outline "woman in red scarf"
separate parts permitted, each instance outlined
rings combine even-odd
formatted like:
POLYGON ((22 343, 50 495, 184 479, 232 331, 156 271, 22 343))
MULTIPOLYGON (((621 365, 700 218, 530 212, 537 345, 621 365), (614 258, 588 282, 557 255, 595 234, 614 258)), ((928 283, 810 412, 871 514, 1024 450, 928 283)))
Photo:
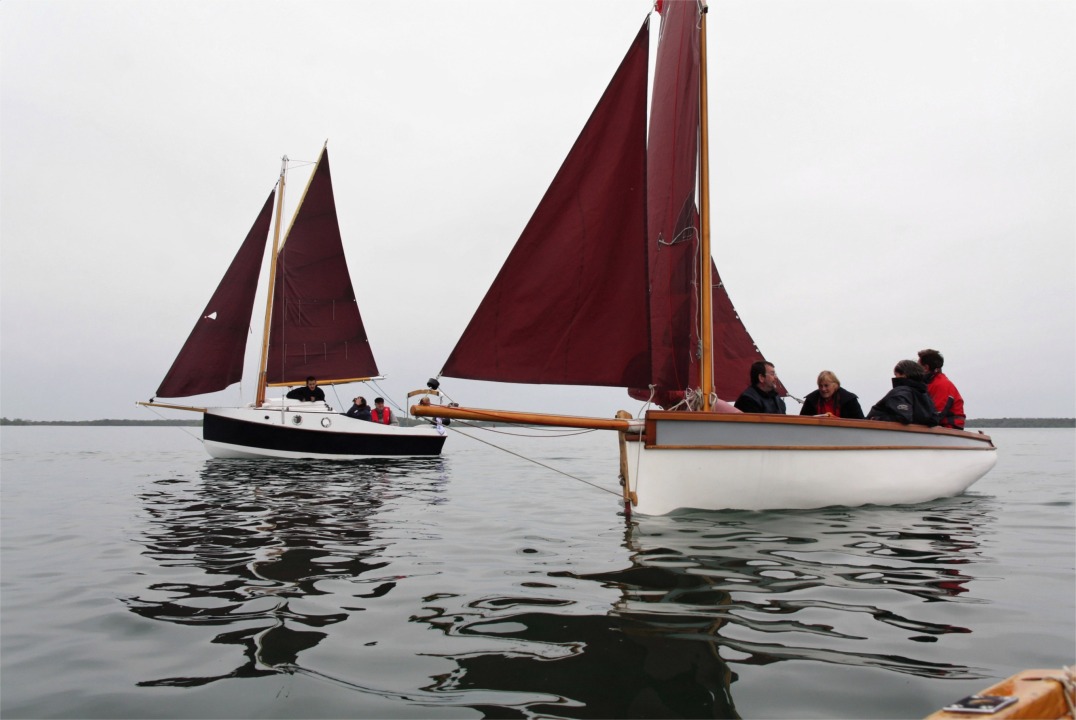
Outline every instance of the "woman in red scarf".
POLYGON ((810 393, 806 396, 800 415, 829 416, 850 419, 863 419, 864 415, 856 395, 842 388, 838 379, 832 371, 824 370, 819 374, 817 382, 818 390, 810 393))

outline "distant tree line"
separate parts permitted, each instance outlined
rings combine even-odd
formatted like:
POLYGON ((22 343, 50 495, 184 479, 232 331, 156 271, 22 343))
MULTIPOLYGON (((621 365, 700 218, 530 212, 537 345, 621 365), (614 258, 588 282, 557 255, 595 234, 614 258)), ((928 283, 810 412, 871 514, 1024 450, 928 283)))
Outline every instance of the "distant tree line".
POLYGON ((48 420, 40 421, 19 419, 9 419, 3 416, 0 420, 0 426, 186 426, 199 427, 203 424, 201 419, 193 420, 170 420, 166 419, 150 420, 104 419, 80 421, 68 420, 48 420))
MULTIPOLYGON (((201 419, 191 420, 147 420, 103 419, 82 421, 66 420, 46 420, 42 421, 4 418, 0 419, 0 426, 177 426, 200 427, 202 423, 201 419)), ((966 422, 967 428, 1076 428, 1076 418, 969 418, 966 422)), ((488 423, 470 422, 475 425, 488 423)))
POLYGON ((967 418, 965 427, 974 428, 1076 428, 1076 418, 997 418, 993 419, 983 418, 967 418))

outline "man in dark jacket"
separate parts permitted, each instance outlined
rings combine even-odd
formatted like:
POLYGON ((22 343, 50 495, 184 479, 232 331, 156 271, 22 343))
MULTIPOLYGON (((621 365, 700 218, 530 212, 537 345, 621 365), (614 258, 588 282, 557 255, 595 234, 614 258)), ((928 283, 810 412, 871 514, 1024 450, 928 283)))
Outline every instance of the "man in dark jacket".
POLYGON ((893 388, 877 403, 872 407, 868 414, 868 419, 895 422, 906 424, 918 424, 930 427, 938 425, 939 416, 925 384, 923 368, 914 360, 900 360, 894 369, 893 388))
POLYGON ((306 387, 300 387, 290 390, 286 395, 287 398, 305 402, 318 401, 324 402, 325 398, 324 391, 318 387, 316 377, 310 376, 306 379, 306 387))
POLYGON ((744 391, 735 402, 735 407, 744 413, 756 413, 785 414, 786 410, 784 401, 777 392, 777 378, 773 364, 763 361, 758 361, 752 364, 750 371, 751 386, 744 391))
POLYGON ((360 396, 353 399, 353 406, 345 413, 347 416, 366 421, 371 421, 371 409, 364 397, 360 396))

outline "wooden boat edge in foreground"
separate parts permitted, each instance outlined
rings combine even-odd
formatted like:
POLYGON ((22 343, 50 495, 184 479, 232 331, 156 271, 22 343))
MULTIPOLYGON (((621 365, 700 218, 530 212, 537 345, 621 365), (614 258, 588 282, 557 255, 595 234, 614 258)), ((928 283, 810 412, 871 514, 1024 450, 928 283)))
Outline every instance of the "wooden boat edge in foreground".
POLYGON ((960 711, 942 709, 929 715, 925 720, 966 720, 977 717, 1005 720, 1030 719, 1043 720, 1073 719, 1076 702, 1076 671, 1071 667, 1062 669, 1029 669, 1016 674, 964 700, 988 697, 1014 698, 1015 702, 991 712, 970 710, 960 711))

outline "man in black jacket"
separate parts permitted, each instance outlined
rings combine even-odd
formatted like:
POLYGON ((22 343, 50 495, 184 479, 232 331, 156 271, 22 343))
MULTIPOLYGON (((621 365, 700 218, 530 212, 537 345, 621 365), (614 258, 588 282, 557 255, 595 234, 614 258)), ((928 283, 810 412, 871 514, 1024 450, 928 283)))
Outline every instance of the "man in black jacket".
POLYGON ((786 410, 784 401, 777 392, 777 378, 773 364, 765 361, 757 361, 752 364, 750 371, 751 386, 744 391, 735 402, 735 407, 745 413, 756 413, 785 414, 786 410))
POLYGON ((939 416, 933 401, 927 392, 923 369, 915 360, 900 360, 894 369, 893 388, 877 403, 872 407, 868 414, 868 419, 923 425, 930 427, 938 425, 939 416))
POLYGON ((345 414, 350 417, 366 421, 371 421, 371 409, 364 397, 360 396, 353 399, 353 405, 345 414))
POLYGON ((324 391, 318 387, 316 377, 310 376, 306 379, 306 386, 295 388, 289 391, 285 396, 289 399, 297 400, 305 402, 318 401, 325 401, 324 391))

